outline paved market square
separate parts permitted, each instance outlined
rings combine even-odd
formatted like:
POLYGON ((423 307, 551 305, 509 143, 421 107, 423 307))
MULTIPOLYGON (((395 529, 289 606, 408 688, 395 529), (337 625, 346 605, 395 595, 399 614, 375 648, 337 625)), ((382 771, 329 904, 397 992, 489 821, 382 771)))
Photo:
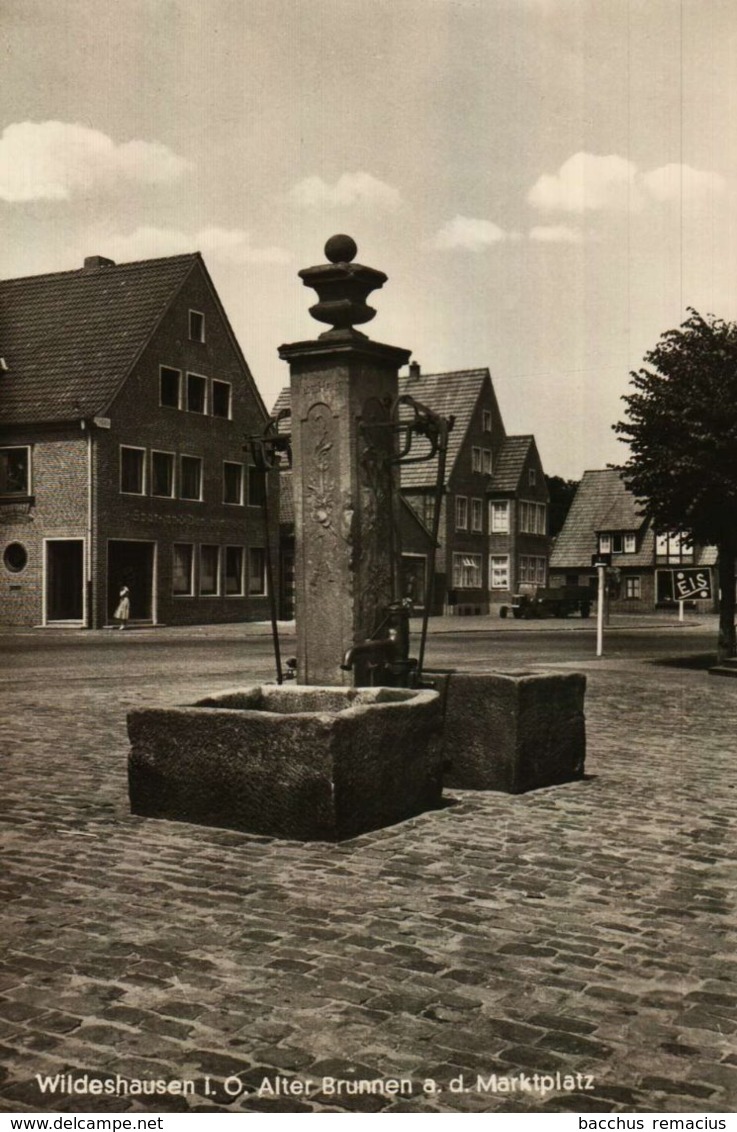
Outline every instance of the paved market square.
MULTIPOLYGON (((543 667, 586 672, 588 756, 584 781, 516 796, 448 790, 445 808, 342 844, 303 844, 130 816, 127 797, 125 712, 132 707, 186 702, 195 695, 271 676, 265 651, 247 660, 256 636, 235 641, 246 661, 234 664, 232 648, 239 627, 227 627, 212 641, 205 630, 157 630, 147 634, 79 634, 73 648, 42 632, 6 634, 2 688, 3 954, 0 963, 0 1111, 574 1112, 731 1112, 737 1099, 737 1004, 734 894, 737 851, 737 681, 709 676, 693 629, 650 656, 647 635, 637 655, 593 658, 590 633, 567 636, 572 650, 560 655, 539 635, 543 667), (164 1082, 166 1095, 137 1094, 135 1082, 164 1082)), ((469 668, 482 661, 488 638, 471 631, 457 646, 469 668)), ((442 633, 433 632, 429 659, 440 656, 442 633)))

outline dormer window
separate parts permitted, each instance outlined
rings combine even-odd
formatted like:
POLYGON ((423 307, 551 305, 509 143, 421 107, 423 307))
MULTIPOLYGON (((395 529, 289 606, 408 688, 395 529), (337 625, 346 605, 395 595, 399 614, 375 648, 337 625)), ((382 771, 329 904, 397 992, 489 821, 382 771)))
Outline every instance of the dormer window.
POLYGON ((637 547, 637 534, 633 531, 613 531, 599 533, 598 546, 599 553, 604 554, 625 554, 636 553, 637 547))
POLYGON ((528 486, 536 486, 536 468, 528 468, 528 486))
POLYGON ((205 339, 205 317, 203 313, 195 310, 189 310, 189 340, 204 343, 205 339))

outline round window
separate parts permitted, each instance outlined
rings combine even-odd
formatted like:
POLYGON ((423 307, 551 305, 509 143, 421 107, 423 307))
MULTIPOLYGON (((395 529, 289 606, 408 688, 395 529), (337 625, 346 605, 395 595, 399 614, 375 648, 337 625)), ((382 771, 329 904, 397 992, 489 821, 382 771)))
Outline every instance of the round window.
POLYGON ((5 549, 3 556, 3 560, 5 565, 8 570, 14 573, 22 571, 27 566, 27 553, 25 548, 21 543, 15 542, 8 545, 5 549))

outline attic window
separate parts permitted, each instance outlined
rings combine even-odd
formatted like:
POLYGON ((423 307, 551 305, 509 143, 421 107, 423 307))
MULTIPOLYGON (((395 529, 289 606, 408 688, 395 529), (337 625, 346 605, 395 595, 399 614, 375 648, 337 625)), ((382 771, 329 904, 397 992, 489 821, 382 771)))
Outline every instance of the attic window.
POLYGON ((490 432, 492 428, 492 415, 491 410, 482 410, 482 427, 484 432, 490 432))
POLYGON ((528 468, 528 486, 536 486, 536 468, 528 468))
POLYGON ((195 310, 189 310, 189 337, 191 341, 201 342, 205 342, 205 315, 195 310))

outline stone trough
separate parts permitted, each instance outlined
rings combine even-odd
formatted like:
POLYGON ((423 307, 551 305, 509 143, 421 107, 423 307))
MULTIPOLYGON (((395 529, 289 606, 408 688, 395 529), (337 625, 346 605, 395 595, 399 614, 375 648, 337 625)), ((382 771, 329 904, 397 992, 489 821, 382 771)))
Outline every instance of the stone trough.
POLYGON ((586 677, 579 673, 553 673, 529 671, 450 673, 433 675, 433 681, 444 697, 444 728, 447 769, 444 783, 451 788, 498 791, 512 795, 583 778, 586 752, 586 739, 584 705, 586 677))
POLYGON ((133 711, 128 716, 131 812, 142 816, 172 819, 289 839, 339 841, 440 807, 443 771, 441 698, 437 692, 404 689, 265 685, 223 692, 184 706, 133 711))

